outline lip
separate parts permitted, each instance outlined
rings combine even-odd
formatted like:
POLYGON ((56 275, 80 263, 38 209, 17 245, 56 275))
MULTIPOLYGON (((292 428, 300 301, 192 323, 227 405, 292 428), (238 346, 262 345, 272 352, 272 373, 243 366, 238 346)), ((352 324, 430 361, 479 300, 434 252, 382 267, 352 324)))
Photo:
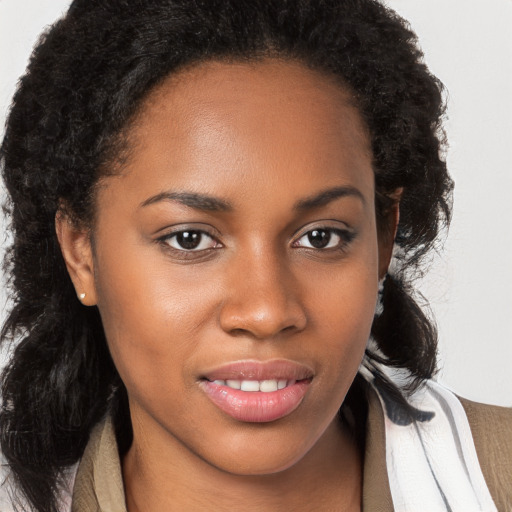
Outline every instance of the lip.
POLYGON ((255 361, 249 360, 231 363, 206 372, 200 382, 200 387, 211 401, 223 412, 234 419, 239 421, 255 423, 271 422, 287 416, 299 406, 307 392, 313 376, 312 369, 304 365, 288 360, 255 361), (270 392, 254 391, 243 391, 218 383, 226 380, 286 380, 290 383, 285 388, 270 392))

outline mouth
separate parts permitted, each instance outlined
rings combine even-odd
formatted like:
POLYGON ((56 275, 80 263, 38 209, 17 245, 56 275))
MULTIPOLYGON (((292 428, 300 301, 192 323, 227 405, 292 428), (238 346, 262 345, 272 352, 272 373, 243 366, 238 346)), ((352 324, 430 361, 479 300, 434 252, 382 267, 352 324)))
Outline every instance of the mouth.
POLYGON ((239 390, 246 392, 259 392, 268 393, 277 391, 294 385, 297 381, 295 380, 279 379, 257 380, 246 380, 230 379, 224 380, 218 379, 213 381, 213 383, 219 386, 226 386, 232 389, 239 390))
POLYGON ((207 372, 200 380, 200 386, 210 400, 224 413, 236 420, 245 422, 256 423, 270 422, 285 417, 299 407, 304 398, 313 378, 313 372, 309 367, 287 360, 274 360, 265 362, 253 361, 242 361, 229 364, 207 372))

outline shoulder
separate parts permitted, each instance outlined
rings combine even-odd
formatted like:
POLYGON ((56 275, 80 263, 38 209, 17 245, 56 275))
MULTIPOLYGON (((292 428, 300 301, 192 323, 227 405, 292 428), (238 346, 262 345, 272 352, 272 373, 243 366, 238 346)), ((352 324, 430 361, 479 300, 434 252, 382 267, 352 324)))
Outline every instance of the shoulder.
POLYGON ((512 510, 512 408, 495 406, 478 403, 459 397, 468 419, 476 451, 482 471, 490 492, 499 510, 512 510))
MULTIPOLYGON (((479 510, 512 511, 512 409, 480 404, 459 398, 446 388, 432 380, 424 381, 422 386, 398 400, 387 388, 376 384, 374 379, 371 383, 380 399, 384 416, 386 463, 389 483, 394 504, 401 503, 403 510, 421 510, 426 503, 428 509, 435 509, 430 504, 432 499, 449 499, 451 510, 479 510), (421 481, 421 493, 417 484, 421 481)), ((398 377, 392 383, 397 385, 398 377)))

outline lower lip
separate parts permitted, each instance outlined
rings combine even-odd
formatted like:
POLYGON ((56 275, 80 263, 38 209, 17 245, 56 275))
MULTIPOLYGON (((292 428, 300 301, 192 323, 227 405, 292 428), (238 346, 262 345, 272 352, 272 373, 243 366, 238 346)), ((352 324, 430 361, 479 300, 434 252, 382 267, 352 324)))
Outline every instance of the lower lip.
POLYGON ((227 386, 219 385, 209 381, 202 381, 201 386, 211 401, 225 413, 238 421, 259 423, 275 421, 286 416, 296 409, 302 401, 309 385, 310 380, 302 380, 275 392, 248 392, 234 389, 227 386))

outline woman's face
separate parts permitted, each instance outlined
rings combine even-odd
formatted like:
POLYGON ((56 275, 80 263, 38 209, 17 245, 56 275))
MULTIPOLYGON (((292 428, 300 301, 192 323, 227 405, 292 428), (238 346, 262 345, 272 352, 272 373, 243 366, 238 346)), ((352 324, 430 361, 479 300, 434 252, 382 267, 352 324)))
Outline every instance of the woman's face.
POLYGON ((114 362, 128 390, 135 442, 159 454, 164 447, 174 447, 226 471, 241 474, 267 474, 290 467, 339 429, 335 418, 362 360, 374 313, 379 274, 386 249, 379 252, 374 205, 374 179, 371 150, 366 128, 348 93, 333 80, 293 62, 268 60, 250 64, 210 62, 184 71, 161 84, 146 101, 129 134, 132 150, 120 175, 106 178, 98 193, 93 259, 88 273, 81 269, 75 278, 90 303, 97 302, 114 362))

